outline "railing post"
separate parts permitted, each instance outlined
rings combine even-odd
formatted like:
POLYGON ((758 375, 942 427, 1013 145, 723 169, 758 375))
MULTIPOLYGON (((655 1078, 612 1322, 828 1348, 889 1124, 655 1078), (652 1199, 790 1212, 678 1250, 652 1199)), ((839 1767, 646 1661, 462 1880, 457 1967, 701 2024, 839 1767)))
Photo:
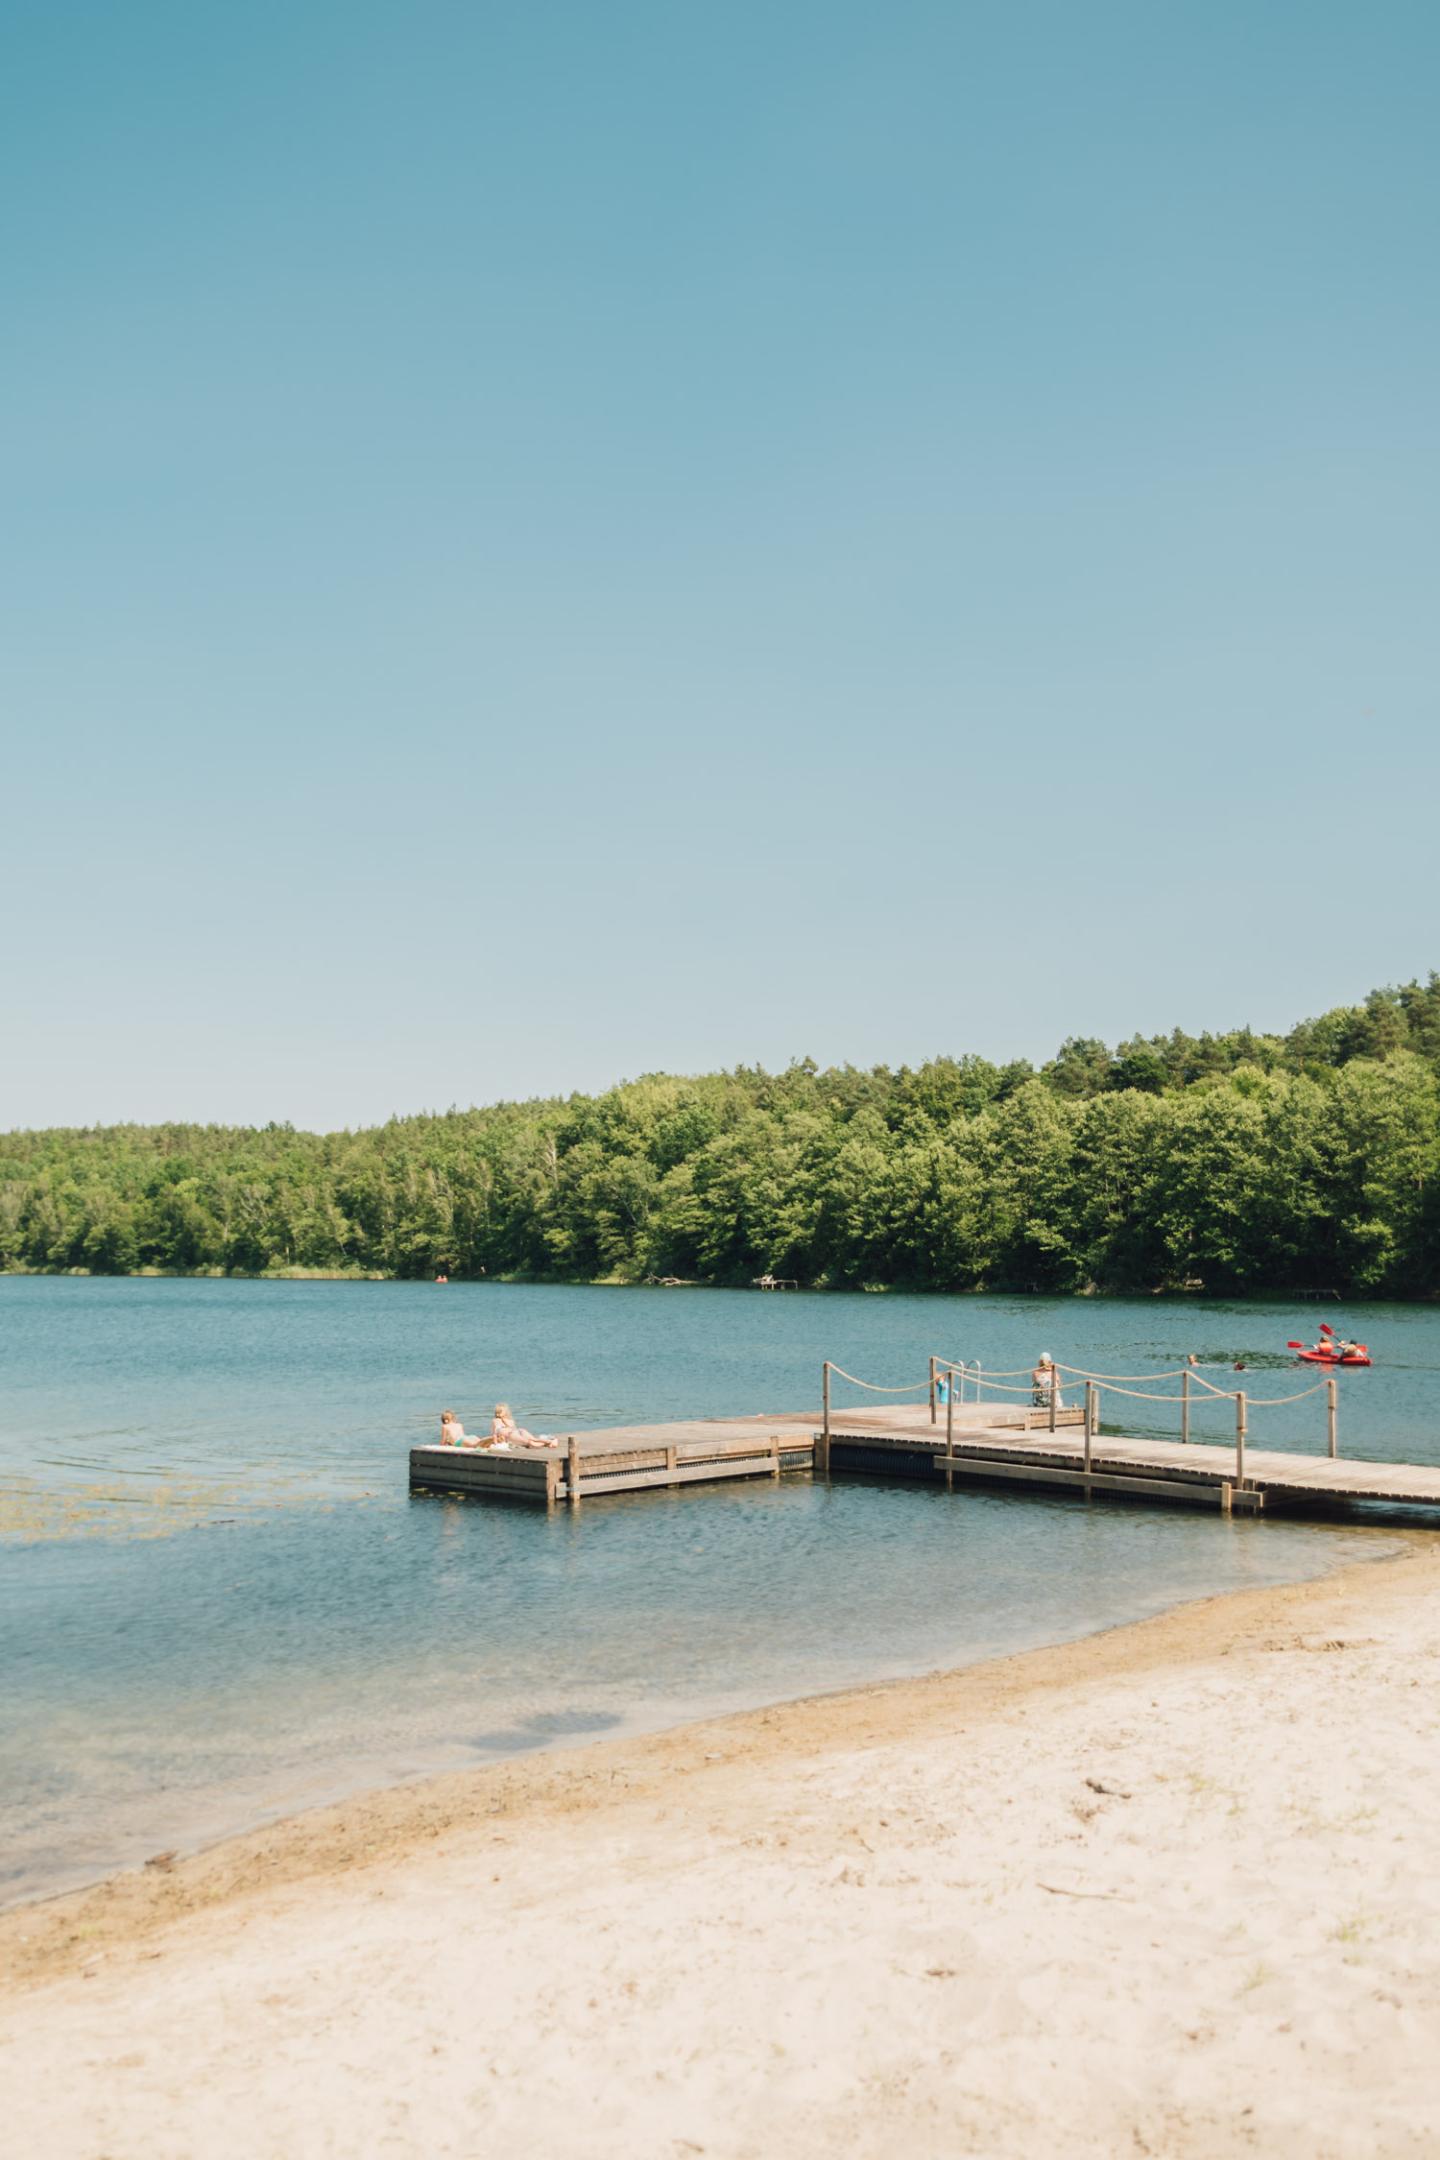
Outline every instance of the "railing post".
POLYGON ((929 1371, 928 1394, 930 1420, 933 1426, 937 1420, 937 1397, 936 1384, 937 1358, 932 1354, 929 1359, 929 1371))
POLYGON ((1094 1381, 1086 1381, 1085 1386, 1084 1431, 1084 1469, 1087 1479, 1091 1476, 1093 1441, 1097 1421, 1098 1389, 1094 1381))
POLYGON ((1188 1445, 1190 1418, 1190 1372, 1187 1366, 1182 1372, 1181 1409, 1181 1442, 1188 1445))
POLYGON ((822 1431, 820 1468, 828 1479, 830 1464, 831 1364, 827 1359, 823 1367, 822 1392, 822 1431))
POLYGON ((955 1386, 954 1367, 949 1369, 947 1390, 946 1449, 947 1454, 946 1475, 947 1490, 953 1490, 954 1434, 954 1406, 955 1386))
POLYGON ((1049 1367, 1049 1430, 1052 1434, 1056 1431, 1059 1371, 1052 1361, 1049 1367))
POLYGON ((1245 1462, 1244 1458, 1246 1431, 1246 1410, 1247 1400, 1245 1391, 1236 1391, 1236 1489, 1243 1488, 1245 1475, 1245 1462))
POLYGON ((1336 1458, 1338 1453, 1337 1437, 1338 1383, 1336 1376, 1332 1374, 1327 1380, 1327 1433, 1328 1453, 1330 1458, 1336 1458))

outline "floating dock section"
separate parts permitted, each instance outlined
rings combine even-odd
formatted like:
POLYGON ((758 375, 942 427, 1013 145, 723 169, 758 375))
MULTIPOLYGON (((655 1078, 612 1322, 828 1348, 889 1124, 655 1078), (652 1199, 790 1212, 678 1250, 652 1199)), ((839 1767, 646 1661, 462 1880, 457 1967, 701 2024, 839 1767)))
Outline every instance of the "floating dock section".
POLYGON ((810 1471, 814 1463, 815 1414, 803 1412, 767 1416, 608 1428, 567 1435, 558 1448, 467 1449, 441 1445, 419 1446, 410 1451, 411 1485, 451 1491, 484 1493, 552 1505, 610 1493, 758 1477, 777 1478, 787 1471, 810 1471))

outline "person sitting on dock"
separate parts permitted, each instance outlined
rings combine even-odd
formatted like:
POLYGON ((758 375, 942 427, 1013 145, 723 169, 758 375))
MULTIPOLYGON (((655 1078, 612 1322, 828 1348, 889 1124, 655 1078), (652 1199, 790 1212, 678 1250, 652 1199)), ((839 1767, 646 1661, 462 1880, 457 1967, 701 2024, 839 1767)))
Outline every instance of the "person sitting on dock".
POLYGON ((1049 1409, 1053 1395, 1054 1407, 1058 1410, 1064 1407, 1059 1391, 1059 1380, 1058 1371, 1048 1353, 1042 1352, 1032 1373, 1032 1402, 1034 1406, 1049 1409))
POLYGON ((509 1405, 502 1402, 495 1406, 489 1445, 503 1447, 520 1446, 534 1448, 558 1448, 558 1440, 550 1436, 538 1436, 519 1426, 514 1422, 509 1405))

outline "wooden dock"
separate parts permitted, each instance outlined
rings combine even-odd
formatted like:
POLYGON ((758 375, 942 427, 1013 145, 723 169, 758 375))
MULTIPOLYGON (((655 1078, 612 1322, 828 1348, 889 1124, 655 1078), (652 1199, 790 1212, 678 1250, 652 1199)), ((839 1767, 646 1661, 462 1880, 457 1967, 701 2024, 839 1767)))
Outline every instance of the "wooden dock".
POLYGON ((1241 1469, 1234 1445, 1085 1434, 1080 1409, 1059 1409, 1052 1431, 1048 1411, 981 1402, 953 1406, 949 1448, 944 1409, 933 1422, 928 1404, 833 1413, 827 1433, 813 1410, 599 1429, 568 1436, 558 1450, 492 1450, 423 1445, 410 1450, 410 1484, 420 1489, 522 1500, 544 1506, 619 1493, 811 1472, 832 1477, 848 1474, 1065 1492, 1253 1514, 1283 1509, 1331 1512, 1374 1504, 1440 1509, 1440 1467, 1378 1462, 1246 1447, 1241 1469))
POLYGON ((559 1450, 518 1448, 503 1451, 424 1444, 411 1450, 410 1476, 413 1487, 483 1493, 547 1504, 618 1492, 749 1477, 771 1477, 813 1467, 816 1418, 812 1411, 776 1415, 604 1428, 567 1435, 559 1450))
POLYGON ((1241 1474, 1234 1445, 1095 1434, 1087 1448, 1078 1413, 1060 1413, 1053 1433, 1044 1413, 1032 1413, 1025 1429, 998 1423, 976 1428, 976 1412, 992 1413, 990 1405, 956 1407, 953 1452, 947 1452, 943 1423, 932 1425, 926 1406, 844 1413, 831 1424, 829 1473, 861 1472, 987 1484, 1047 1488, 1254 1513, 1279 1509, 1342 1510, 1365 1504, 1440 1508, 1440 1467, 1369 1461, 1246 1447, 1241 1474))

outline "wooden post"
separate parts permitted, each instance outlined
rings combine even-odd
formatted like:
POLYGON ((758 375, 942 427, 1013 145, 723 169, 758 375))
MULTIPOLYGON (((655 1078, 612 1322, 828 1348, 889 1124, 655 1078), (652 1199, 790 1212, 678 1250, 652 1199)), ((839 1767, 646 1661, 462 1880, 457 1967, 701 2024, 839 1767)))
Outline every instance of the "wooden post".
POLYGON ((1088 1380, 1085 1385, 1084 1430, 1084 1469, 1087 1480, 1091 1474, 1093 1440, 1097 1419, 1097 1388, 1094 1382, 1088 1380))
POLYGON ((1059 1378, 1058 1369, 1052 1361, 1049 1367, 1049 1429, 1052 1434, 1056 1431, 1057 1417, 1058 1383, 1059 1378))
POLYGON ((778 1481, 781 1475, 781 1444, 779 1435, 773 1435, 771 1442, 771 1456, 772 1464, 771 1473, 773 1480, 778 1481))
POLYGON ((666 1448, 666 1470, 668 1479, 673 1483, 678 1465, 678 1450, 674 1445, 666 1448))
POLYGON ((1335 1459, 1338 1453, 1337 1436, 1338 1386, 1337 1378, 1332 1373, 1327 1382, 1327 1430, 1328 1452, 1330 1458, 1335 1459))
POLYGON ((1189 1443, 1190 1416, 1190 1370, 1188 1366, 1182 1372, 1181 1409, 1181 1441, 1185 1444, 1189 1443))
POLYGON ((567 1496, 571 1508, 578 1507, 580 1500, 580 1472, 579 1468, 580 1456, 578 1443, 574 1435, 568 1438, 567 1457, 567 1496))
POLYGON ((553 1509, 556 1504, 559 1475, 559 1462, 551 1458, 545 1465, 546 1479, 545 1495, 547 1509, 553 1509))
POLYGON ((947 1454, 946 1475, 947 1490, 953 1490, 954 1470, 954 1410, 955 1376, 953 1366, 949 1371, 947 1392, 946 1449, 947 1454))
POLYGON ((830 1464, 831 1364, 826 1360, 823 1367, 822 1392, 822 1432, 819 1463, 816 1465, 828 1479, 830 1464))
POLYGON ((1245 1476, 1244 1456, 1246 1432, 1246 1412, 1247 1400, 1245 1391, 1236 1391, 1236 1490, 1243 1489, 1245 1476))
POLYGON ((929 1360, 929 1373, 928 1394, 930 1420, 933 1426, 937 1420, 937 1397, 936 1382, 937 1358, 932 1354, 929 1360))

